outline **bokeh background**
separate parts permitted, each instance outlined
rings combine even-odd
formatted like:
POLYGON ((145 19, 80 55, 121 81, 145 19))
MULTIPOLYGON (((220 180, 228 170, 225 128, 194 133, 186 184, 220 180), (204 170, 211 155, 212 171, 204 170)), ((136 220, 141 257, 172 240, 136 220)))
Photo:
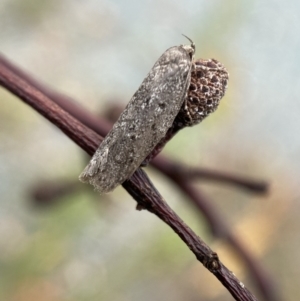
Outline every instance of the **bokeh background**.
MULTIPOLYGON (((299 99, 300 77, 300 1, 185 0, 69 1, 0 0, 0 52, 48 86, 74 98, 86 108, 100 116, 110 106, 116 104, 125 106, 159 56, 170 46, 188 43, 181 33, 189 36, 197 46, 196 58, 218 58, 230 72, 229 87, 218 111, 198 126, 181 131, 163 150, 165 155, 191 166, 205 167, 268 181, 271 187, 268 195, 259 196, 219 184, 196 183, 209 198, 224 220, 271 277, 282 300, 297 300, 300 296, 300 265, 299 248, 300 234, 299 203, 300 103, 299 99)), ((233 300, 228 292, 194 257, 190 251, 170 229, 153 215, 135 210, 135 203, 121 187, 109 194, 100 196, 86 185, 77 182, 77 178, 87 161, 84 152, 44 118, 2 88, 0 96, 0 299, 11 301, 43 300, 48 301, 116 300, 233 300), (73 192, 60 197, 50 206, 40 206, 32 201, 32 195, 35 187, 47 187, 51 184, 71 185, 73 192)), ((222 261, 260 298, 260 294, 243 263, 227 242, 214 238, 209 231, 205 219, 165 177, 147 167, 150 177, 172 207, 219 255, 222 261)))

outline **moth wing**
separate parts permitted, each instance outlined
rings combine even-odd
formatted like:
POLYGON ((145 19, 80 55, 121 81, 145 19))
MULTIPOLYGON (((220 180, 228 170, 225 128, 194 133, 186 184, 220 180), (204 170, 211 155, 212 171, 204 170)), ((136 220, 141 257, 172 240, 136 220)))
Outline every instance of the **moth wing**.
POLYGON ((192 56, 181 46, 176 46, 169 49, 159 58, 130 101, 111 130, 100 145, 89 163, 80 176, 81 181, 90 183, 101 193, 105 193, 111 191, 130 177, 156 145, 165 135, 167 131, 171 126, 183 103, 190 82, 191 64, 192 56))

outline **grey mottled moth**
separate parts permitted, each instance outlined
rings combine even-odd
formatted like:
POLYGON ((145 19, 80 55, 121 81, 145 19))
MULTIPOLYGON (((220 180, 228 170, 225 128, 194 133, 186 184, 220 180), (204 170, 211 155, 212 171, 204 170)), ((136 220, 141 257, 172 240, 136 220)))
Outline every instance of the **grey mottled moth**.
POLYGON ((106 193, 112 190, 129 178, 164 136, 171 126, 183 103, 186 97, 191 78, 191 72, 195 49, 194 42, 189 45, 182 45, 172 47, 165 51, 155 64, 118 119, 93 156, 91 160, 79 177, 82 182, 86 182, 92 184, 99 193, 106 193))

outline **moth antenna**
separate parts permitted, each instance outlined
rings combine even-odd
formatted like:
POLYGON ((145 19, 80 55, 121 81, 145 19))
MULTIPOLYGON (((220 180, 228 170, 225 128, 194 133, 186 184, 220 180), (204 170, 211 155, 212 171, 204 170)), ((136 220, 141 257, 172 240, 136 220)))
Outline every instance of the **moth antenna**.
POLYGON ((191 43, 191 46, 193 49, 195 53, 195 44, 190 38, 183 34, 182 34, 184 37, 188 39, 191 43))

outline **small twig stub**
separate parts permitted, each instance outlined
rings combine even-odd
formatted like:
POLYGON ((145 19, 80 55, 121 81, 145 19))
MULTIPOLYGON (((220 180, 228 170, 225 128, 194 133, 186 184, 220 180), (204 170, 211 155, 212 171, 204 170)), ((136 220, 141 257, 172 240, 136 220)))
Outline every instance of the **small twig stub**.
POLYGON ((118 119, 109 133, 102 142, 89 163, 80 176, 80 180, 92 184, 99 193, 105 193, 111 191, 131 176, 147 156, 164 136, 171 126, 181 107, 186 97, 191 78, 191 72, 195 48, 193 43, 190 45, 184 45, 172 47, 165 51, 155 64, 118 119))

